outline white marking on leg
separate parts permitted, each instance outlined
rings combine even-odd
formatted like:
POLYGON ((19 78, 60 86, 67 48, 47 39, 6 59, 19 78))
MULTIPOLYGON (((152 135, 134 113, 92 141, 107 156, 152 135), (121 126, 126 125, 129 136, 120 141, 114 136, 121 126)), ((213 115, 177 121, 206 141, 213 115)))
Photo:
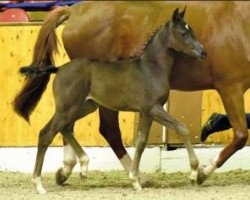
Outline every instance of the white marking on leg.
POLYGON ((192 168, 191 173, 189 177, 189 178, 191 181, 195 181, 196 183, 198 176, 198 170, 193 170, 192 168))
POLYGON ((135 190, 139 192, 140 190, 141 192, 142 188, 139 182, 139 181, 138 177, 133 174, 135 173, 130 172, 129 175, 130 180, 132 181, 132 185, 135 190))
POLYGON ((190 139, 190 135, 188 130, 185 125, 180 124, 180 125, 177 126, 177 131, 183 136, 184 142, 185 143, 189 158, 191 169, 191 173, 189 177, 190 180, 196 182, 198 177, 198 170, 199 162, 197 157, 195 153, 190 139))
POLYGON ((32 181, 35 185, 38 192, 38 193, 42 195, 47 193, 47 191, 43 188, 42 184, 41 177, 35 177, 37 178, 33 178, 32 181))
POLYGON ((81 169, 81 175, 82 177, 86 177, 87 175, 88 169, 89 159, 87 155, 82 156, 79 160, 81 169))
POLYGON ((71 146, 68 144, 64 146, 64 159, 63 164, 64 162, 63 172, 65 176, 69 176, 71 173, 76 163, 77 162, 75 153, 71 146))
POLYGON ((127 154, 126 154, 120 159, 119 159, 124 169, 128 172, 130 171, 132 163, 132 161, 129 155, 127 154))
MULTIPOLYGON (((128 154, 126 154, 120 159, 119 159, 123 167, 126 171, 127 172, 129 173, 131 168, 132 162, 132 160, 128 154)), ((142 185, 148 182, 147 176, 146 178, 140 171, 139 173, 139 181, 141 185, 142 183, 142 185)))
POLYGON ((209 165, 207 165, 204 169, 204 174, 208 176, 217 168, 216 163, 217 159, 218 161, 219 155, 218 155, 213 159, 211 160, 209 165))

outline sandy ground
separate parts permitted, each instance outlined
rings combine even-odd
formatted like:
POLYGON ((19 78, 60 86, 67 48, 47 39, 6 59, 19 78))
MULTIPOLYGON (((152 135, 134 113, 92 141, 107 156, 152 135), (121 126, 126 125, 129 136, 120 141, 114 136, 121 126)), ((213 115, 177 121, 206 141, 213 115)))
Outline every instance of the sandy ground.
POLYGON ((106 200, 119 200, 123 199, 128 200, 134 200, 141 199, 145 200, 150 199, 187 200, 191 199, 200 200, 219 200, 223 199, 240 200, 250 200, 250 171, 237 170, 225 173, 221 173, 215 174, 211 177, 201 186, 193 186, 188 182, 188 173, 174 173, 170 174, 162 173, 151 173, 146 175, 149 179, 149 183, 144 188, 142 192, 135 192, 132 188, 125 172, 120 171, 104 172, 90 172, 87 179, 80 179, 77 173, 72 175, 65 186, 59 186, 55 184, 54 178, 54 174, 44 174, 43 179, 44 187, 47 189, 48 193, 43 196, 38 195, 31 181, 31 175, 29 174, 6 172, 0 172, 0 199, 9 200, 18 199, 39 199, 37 200, 44 199, 63 199, 106 200))

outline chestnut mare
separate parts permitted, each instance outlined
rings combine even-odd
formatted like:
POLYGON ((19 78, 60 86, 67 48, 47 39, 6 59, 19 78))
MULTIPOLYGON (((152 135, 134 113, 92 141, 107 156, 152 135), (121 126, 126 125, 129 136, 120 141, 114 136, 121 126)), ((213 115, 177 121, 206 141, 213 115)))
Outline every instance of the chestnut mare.
MULTIPOLYGON (((221 167, 225 161, 246 144, 248 138, 243 95, 250 85, 250 32, 249 28, 250 2, 186 2, 189 12, 187 19, 194 29, 208 53, 207 59, 201 60, 179 53, 175 61, 170 79, 170 85, 171 89, 186 91, 213 89, 218 90, 234 131, 234 140, 217 155, 209 165, 199 168, 198 183, 200 184, 217 168, 221 167)), ((62 35, 64 46, 70 58, 84 57, 104 60, 115 61, 119 58, 127 58, 139 55, 146 40, 156 27, 166 21, 174 7, 182 5, 182 3, 160 2, 86 2, 67 8, 67 7, 54 10, 46 19, 41 29, 36 45, 32 65, 37 66, 53 65, 53 53, 56 49, 56 38, 55 31, 56 27, 68 19, 62 35)), ((131 160, 122 144, 121 135, 118 123, 118 112, 100 106, 99 112, 100 118, 100 132, 108 142, 127 171, 131 168, 131 160)), ((57 179, 60 179, 62 172, 68 168, 72 169, 76 162, 75 154, 69 145, 65 145, 64 168, 59 170, 57 179)), ((23 107, 26 120, 34 108, 36 99, 25 99, 29 108, 23 107)), ((48 80, 43 76, 39 83, 29 85, 25 88, 34 88, 43 90, 48 80)), ((37 98, 42 94, 40 91, 37 98)))

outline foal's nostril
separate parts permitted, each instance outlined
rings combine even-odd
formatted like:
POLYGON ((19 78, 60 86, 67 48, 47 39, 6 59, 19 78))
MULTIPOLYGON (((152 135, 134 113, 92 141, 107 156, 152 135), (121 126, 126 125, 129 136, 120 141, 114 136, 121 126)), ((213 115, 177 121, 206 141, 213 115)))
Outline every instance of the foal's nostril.
POLYGON ((205 58, 207 54, 205 50, 202 50, 201 54, 202 58, 205 58))

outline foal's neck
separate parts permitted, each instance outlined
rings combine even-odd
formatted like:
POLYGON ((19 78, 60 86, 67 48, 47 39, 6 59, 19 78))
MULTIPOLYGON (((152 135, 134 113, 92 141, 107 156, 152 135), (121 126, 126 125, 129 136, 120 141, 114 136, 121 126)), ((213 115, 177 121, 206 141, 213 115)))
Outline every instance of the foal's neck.
POLYGON ((160 67, 167 68, 165 67, 171 68, 173 64, 173 59, 174 59, 170 49, 169 50, 170 41, 169 39, 170 35, 169 28, 169 24, 165 24, 156 32, 149 41, 145 48, 145 49, 141 57, 142 60, 146 62, 154 63, 156 65, 160 67))

